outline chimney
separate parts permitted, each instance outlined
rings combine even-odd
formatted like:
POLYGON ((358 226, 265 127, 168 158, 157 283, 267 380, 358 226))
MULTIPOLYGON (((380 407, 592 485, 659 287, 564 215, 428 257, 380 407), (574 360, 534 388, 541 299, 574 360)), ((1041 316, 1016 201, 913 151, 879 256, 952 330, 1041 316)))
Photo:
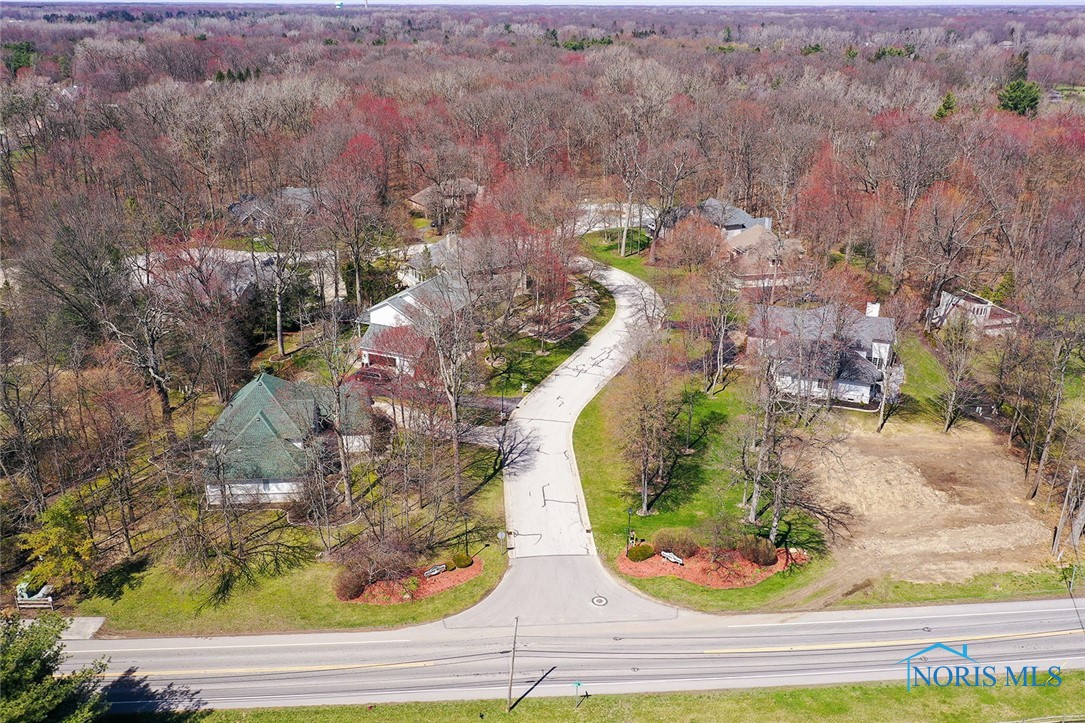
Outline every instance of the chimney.
POLYGON ((879 317, 880 313, 880 303, 874 302, 867 302, 866 307, 866 316, 871 317, 879 317))

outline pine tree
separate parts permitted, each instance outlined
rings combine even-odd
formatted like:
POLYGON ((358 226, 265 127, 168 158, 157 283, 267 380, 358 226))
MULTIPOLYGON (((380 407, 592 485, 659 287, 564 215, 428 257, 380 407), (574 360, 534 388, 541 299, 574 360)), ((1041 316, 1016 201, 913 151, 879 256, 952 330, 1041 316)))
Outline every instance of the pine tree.
POLYGON ((952 92, 947 92, 943 99, 941 104, 933 116, 935 120, 940 120, 954 113, 957 107, 957 100, 955 96, 952 92))
POLYGON ((69 624, 60 616, 50 613, 24 625, 18 616, 5 614, 0 622, 0 675, 4 685, 3 695, 0 699, 0 720, 33 723, 62 720, 66 723, 88 723, 98 718, 105 703, 98 689, 97 676, 105 670, 105 660, 100 660, 81 670, 57 677, 64 655, 60 636, 69 624))
POLYGON ((1023 116, 1030 116, 1035 115, 1039 104, 1041 89, 1037 83, 1020 80, 1016 80, 1007 84, 999 93, 999 108, 1013 112, 1023 116))

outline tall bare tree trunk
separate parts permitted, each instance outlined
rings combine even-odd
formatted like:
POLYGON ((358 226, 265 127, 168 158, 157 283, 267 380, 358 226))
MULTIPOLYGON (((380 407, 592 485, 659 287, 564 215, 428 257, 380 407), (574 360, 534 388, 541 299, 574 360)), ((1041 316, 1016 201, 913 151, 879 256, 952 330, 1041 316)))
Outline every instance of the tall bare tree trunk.
POLYGON ((623 228, 620 245, 620 257, 625 257, 627 252, 627 241, 631 223, 633 195, 631 191, 627 196, 626 210, 625 217, 623 221, 623 228))
POLYGON ((285 357, 285 348, 283 328, 283 316, 284 290, 282 282, 277 280, 275 286, 276 333, 276 341, 278 353, 280 357, 285 357))

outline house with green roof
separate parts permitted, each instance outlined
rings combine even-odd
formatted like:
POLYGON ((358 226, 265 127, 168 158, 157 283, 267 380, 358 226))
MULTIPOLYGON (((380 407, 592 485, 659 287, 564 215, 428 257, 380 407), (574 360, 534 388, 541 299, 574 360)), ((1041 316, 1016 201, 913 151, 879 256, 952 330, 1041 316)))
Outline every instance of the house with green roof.
MULTIPOLYGON (((335 413, 335 390, 302 382, 293 382, 263 372, 236 393, 205 436, 211 445, 210 470, 212 478, 205 487, 210 504, 221 504, 223 494, 248 502, 271 503, 289 501, 298 497, 302 483, 318 456, 336 446, 335 413)), ((340 429, 348 453, 368 451, 372 433, 372 404, 365 386, 353 384, 339 388, 344 420, 340 429)))

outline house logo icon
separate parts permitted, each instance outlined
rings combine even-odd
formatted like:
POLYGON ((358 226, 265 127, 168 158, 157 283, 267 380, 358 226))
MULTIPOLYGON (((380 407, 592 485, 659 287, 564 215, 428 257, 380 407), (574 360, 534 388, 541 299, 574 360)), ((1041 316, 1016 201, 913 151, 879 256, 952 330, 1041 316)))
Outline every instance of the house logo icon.
POLYGON ((918 658, 922 661, 926 661, 926 655, 939 650, 944 651, 962 660, 974 663, 978 662, 967 655, 967 645, 963 644, 959 651, 941 642, 936 642, 926 647, 899 661, 895 664, 906 664, 907 668, 907 690, 910 691, 912 687, 913 677, 913 660, 918 658))

